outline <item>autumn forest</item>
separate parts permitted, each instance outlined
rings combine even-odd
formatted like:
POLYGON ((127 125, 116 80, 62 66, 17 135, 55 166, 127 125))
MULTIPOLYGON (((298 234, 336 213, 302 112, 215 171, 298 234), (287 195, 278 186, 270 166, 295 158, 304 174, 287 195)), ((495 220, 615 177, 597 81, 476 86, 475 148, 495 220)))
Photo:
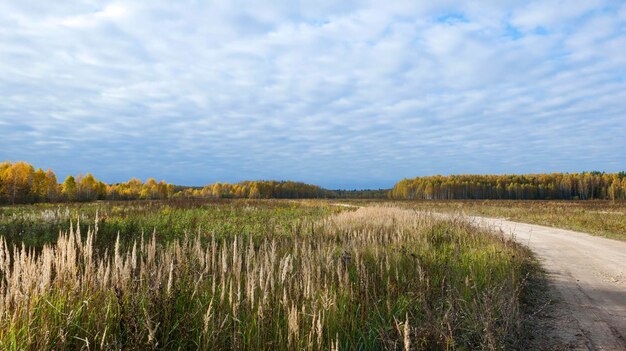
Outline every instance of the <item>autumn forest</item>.
POLYGON ((550 199, 577 200, 604 199, 613 200, 626 198, 626 172, 608 173, 595 172, 513 175, 461 175, 420 177, 400 180, 391 190, 370 190, 360 191, 328 190, 315 185, 289 181, 246 181, 234 184, 216 182, 202 187, 189 187, 177 186, 150 178, 144 182, 135 178, 123 183, 107 184, 88 173, 84 175, 68 176, 60 183, 53 170, 35 169, 34 165, 24 162, 7 162, 0 163, 0 204, 73 201, 120 200, 187 198, 381 198, 427 200, 464 199, 502 199, 533 200, 550 199))

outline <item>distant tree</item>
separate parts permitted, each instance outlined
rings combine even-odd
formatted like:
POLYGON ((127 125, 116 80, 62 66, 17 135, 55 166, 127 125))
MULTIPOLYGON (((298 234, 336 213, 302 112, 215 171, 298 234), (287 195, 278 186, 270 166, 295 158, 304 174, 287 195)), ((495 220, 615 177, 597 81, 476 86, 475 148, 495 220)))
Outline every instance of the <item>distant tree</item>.
POLYGON ((261 194, 260 195, 260 191, 255 183, 251 188, 250 188, 250 189, 248 197, 253 199, 260 198, 261 194))
POLYGON ((28 202, 31 194, 31 190, 34 172, 34 168, 29 164, 25 162, 17 162, 12 164, 10 163, 3 165, 4 169, 0 178, 2 178, 2 192, 5 198, 9 199, 9 202, 13 204, 18 203, 28 202))
POLYGON ((56 175, 52 170, 48 169, 46 173, 46 196, 47 200, 53 202, 58 200, 59 194, 59 186, 58 181, 56 175))
POLYGON ((157 197, 158 189, 158 185, 155 179, 154 178, 150 178, 145 182, 147 183, 142 184, 139 196, 140 196, 141 199, 154 199, 157 197))
POLYGON ((65 180, 62 185, 62 196, 69 201, 75 201, 77 198, 78 189, 77 188, 77 184, 75 178, 72 176, 68 176, 65 180))
POLYGON ((103 182, 101 181, 97 181, 95 189, 96 194, 96 198, 100 200, 105 199, 106 199, 106 197, 109 192, 109 186, 103 182))
POLYGON ((97 199, 97 190, 98 182, 95 178, 91 173, 87 173, 84 177, 79 176, 76 182, 78 190, 78 199, 81 201, 92 201, 97 199))
POLYGON ((47 182, 46 173, 42 169, 38 169, 34 172, 33 177, 31 191, 31 197, 32 201, 37 202, 46 201, 48 200, 47 193, 47 182))

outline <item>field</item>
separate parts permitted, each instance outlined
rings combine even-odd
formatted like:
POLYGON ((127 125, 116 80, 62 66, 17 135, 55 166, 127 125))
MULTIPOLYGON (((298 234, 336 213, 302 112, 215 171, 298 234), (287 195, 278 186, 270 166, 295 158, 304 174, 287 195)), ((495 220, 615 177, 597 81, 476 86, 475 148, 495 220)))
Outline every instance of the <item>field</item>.
POLYGON ((0 348, 9 350, 98 349, 231 349, 248 350, 271 349, 343 350, 484 349, 516 348, 520 341, 522 319, 519 300, 525 295, 525 277, 533 268, 529 252, 510 241, 462 221, 437 218, 417 211, 392 206, 372 205, 360 209, 336 206, 324 201, 224 200, 202 201, 101 202, 86 204, 28 205, 3 207, 0 211, 0 232, 4 237, 0 249, 0 348))
POLYGON ((99 234, 96 240, 96 246, 114 242, 119 234, 120 240, 127 244, 140 237, 142 233, 149 236, 153 233, 160 242, 164 242, 201 232, 204 238, 211 236, 217 238, 236 234, 255 237, 290 233, 293 226, 311 220, 319 219, 341 210, 334 206, 318 205, 313 202, 301 201, 261 201, 249 200, 233 201, 216 199, 212 200, 127 201, 107 201, 86 203, 21 205, 0 207, 0 232, 9 242, 24 243, 30 247, 41 247, 47 243, 55 242, 60 231, 69 231, 70 223, 79 224, 84 234, 89 227, 93 227, 97 213, 99 234))
POLYGON ((618 240, 626 240, 626 201, 603 201, 599 200, 583 201, 541 201, 523 200, 519 201, 505 200, 472 200, 450 201, 415 201, 393 202, 397 206, 436 212, 452 212, 490 217, 503 218, 523 222, 574 230, 618 240))

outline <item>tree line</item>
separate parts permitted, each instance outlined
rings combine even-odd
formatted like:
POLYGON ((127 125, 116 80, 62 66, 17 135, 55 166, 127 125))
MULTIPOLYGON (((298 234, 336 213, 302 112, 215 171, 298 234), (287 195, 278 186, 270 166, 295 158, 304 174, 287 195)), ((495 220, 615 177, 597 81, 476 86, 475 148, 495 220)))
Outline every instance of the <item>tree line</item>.
POLYGON ((183 197, 204 198, 247 198, 256 199, 279 198, 293 199, 296 198, 326 198, 334 196, 332 192, 321 187, 300 182, 286 181, 246 181, 235 184, 223 183, 218 182, 199 189, 189 188, 184 189, 176 195, 183 197))
POLYGON ((175 186, 164 181, 157 182, 153 177, 144 182, 135 178, 123 183, 107 184, 97 179, 90 173, 76 176, 67 176, 62 183, 58 182, 56 174, 51 170, 35 169, 31 164, 24 162, 18 162, 12 163, 8 161, 0 164, 0 203, 8 204, 46 202, 77 201, 114 200, 162 199, 175 198, 324 198, 336 197, 335 193, 315 185, 289 181, 246 181, 234 184, 216 182, 200 188, 175 186))
POLYGON ((626 173, 584 172, 580 173, 561 173, 514 175, 460 175, 419 177, 411 179, 404 179, 398 182, 390 192, 390 197, 396 199, 439 200, 454 199, 527 199, 531 200, 550 199, 575 200, 604 199, 614 200, 619 199, 626 199, 626 173))
POLYGON ((232 184, 218 182, 201 187, 181 187, 151 178, 144 182, 135 178, 125 182, 113 184, 107 184, 95 178, 91 173, 76 176, 67 176, 62 183, 58 182, 56 174, 51 170, 35 169, 29 162, 0 162, 0 204, 72 201, 160 199, 179 198, 250 198, 257 199, 280 198, 380 198, 430 200, 463 199, 529 199, 533 200, 548 199, 580 200, 595 199, 626 199, 626 172, 612 173, 596 172, 508 175, 469 175, 431 176, 400 180, 391 190, 329 190, 315 185, 290 181, 248 181, 232 184))
POLYGON ((97 179, 91 174, 66 177, 62 184, 58 182, 56 174, 51 170, 35 169, 32 165, 25 162, 18 162, 12 163, 7 161, 0 164, 0 203, 10 204, 23 203, 71 201, 118 200, 149 199, 163 199, 172 197, 174 193, 174 186, 163 181, 159 182, 151 178, 144 183, 140 180, 134 178, 125 183, 107 184, 97 179))

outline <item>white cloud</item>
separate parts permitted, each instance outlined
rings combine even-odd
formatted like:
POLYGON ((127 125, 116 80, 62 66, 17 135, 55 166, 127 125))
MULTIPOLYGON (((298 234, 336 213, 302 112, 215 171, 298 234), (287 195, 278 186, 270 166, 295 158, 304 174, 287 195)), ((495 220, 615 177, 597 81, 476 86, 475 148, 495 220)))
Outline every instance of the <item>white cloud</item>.
POLYGON ((590 168, 612 170, 624 161, 624 132, 626 59, 623 11, 608 3, 570 2, 495 2, 461 6, 445 2, 334 2, 316 3, 224 1, 210 3, 154 1, 124 2, 84 2, 59 6, 11 1, 0 6, 0 129, 0 159, 25 159, 66 172, 92 171, 113 182, 132 176, 155 176, 180 183, 199 184, 211 181, 250 178, 291 178, 335 186, 357 185, 388 186, 401 177, 432 173, 572 171, 590 168))
POLYGON ((73 28, 79 28, 94 27, 107 22, 115 22, 126 18, 129 14, 129 8, 121 4, 114 3, 106 5, 102 10, 100 10, 93 13, 75 15, 64 18, 60 21, 61 25, 73 28))
POLYGON ((568 21, 575 20, 585 14, 597 9, 602 9, 604 3, 599 0, 546 0, 542 1, 536 1, 530 2, 525 6, 519 8, 513 11, 512 24, 526 30, 532 30, 541 27, 551 29, 555 29, 568 24, 568 21))

